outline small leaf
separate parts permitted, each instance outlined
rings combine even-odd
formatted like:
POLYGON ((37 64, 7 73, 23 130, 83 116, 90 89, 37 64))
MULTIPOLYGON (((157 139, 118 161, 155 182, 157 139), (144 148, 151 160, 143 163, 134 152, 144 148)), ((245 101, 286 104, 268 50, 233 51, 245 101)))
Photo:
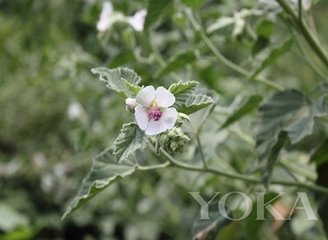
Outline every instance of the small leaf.
MULTIPOLYGON (((216 204, 215 206, 215 210, 212 205, 209 210, 209 219, 200 219, 199 215, 194 223, 192 230, 194 237, 195 240, 215 240, 221 229, 230 223, 231 221, 230 219, 222 215, 218 209, 216 204)), ((232 214, 230 210, 226 209, 226 213, 228 217, 232 218, 232 214)))
POLYGON ((287 52, 289 51, 287 51, 292 45, 293 41, 291 38, 287 40, 282 44, 281 45, 271 49, 270 51, 265 58, 261 61, 259 65, 253 73, 249 78, 249 79, 253 79, 254 78, 259 74, 267 67, 271 65, 280 57, 287 52))
POLYGON ((167 64, 167 65, 162 68, 156 75, 156 77, 159 77, 169 73, 178 69, 182 67, 195 61, 196 57, 195 53, 192 51, 188 51, 181 53, 172 58, 167 64))
POLYGON ((177 111, 180 112, 187 114, 191 114, 200 110, 206 107, 214 102, 212 98, 206 95, 198 94, 196 95, 190 95, 186 101, 185 103, 180 106, 177 107, 177 111))
POLYGON ((328 162, 328 156, 327 152, 328 146, 328 139, 325 139, 323 143, 319 146, 313 154, 312 153, 311 159, 310 161, 315 163, 317 167, 324 163, 328 162))
POLYGON ((269 38, 272 34, 274 30, 275 26, 275 23, 266 19, 262 21, 256 26, 256 31, 257 35, 262 37, 269 38))
POLYGON ((180 94, 192 93, 199 84, 197 81, 189 81, 187 82, 180 82, 172 84, 169 88, 169 91, 173 94, 174 94, 176 98, 179 97, 180 94))
POLYGON ((142 88, 143 87, 141 87, 138 85, 132 84, 126 80, 124 78, 123 80, 126 85, 126 86, 130 92, 131 94, 132 92, 132 96, 135 97, 142 88))
POLYGON ((127 81, 131 85, 137 85, 141 80, 141 79, 133 70, 126 68, 118 68, 110 69, 103 67, 99 67, 101 68, 93 68, 91 71, 92 73, 97 74, 100 80, 105 82, 107 87, 115 91, 125 98, 128 97, 133 97, 135 94, 130 90, 131 86, 129 88, 126 83, 127 81))
POLYGON ((141 150, 145 148, 147 144, 147 140, 144 134, 138 127, 135 123, 128 123, 123 125, 121 132, 113 144, 113 154, 115 157, 118 163, 120 163, 128 159, 130 155, 134 153, 136 150, 141 149, 141 150))
POLYGON ((93 164, 91 170, 88 175, 83 181, 82 185, 77 195, 70 203, 62 217, 62 220, 69 215, 74 211, 79 208, 88 201, 106 188, 116 180, 120 179, 132 174, 136 170, 137 164, 129 160, 121 164, 118 164, 113 157, 111 153, 111 149, 109 147, 93 159, 93 164))
POLYGON ((0 222, 0 230, 5 231, 3 232, 12 231, 15 229, 26 226, 29 226, 29 219, 25 216, 9 205, 5 203, 1 202, 0 205, 0 217, 1 215, 0 222))
POLYGON ((286 142, 287 138, 286 132, 280 132, 277 142, 274 145, 267 160, 265 168, 266 171, 263 174, 263 182, 266 188, 268 188, 271 178, 272 173, 274 168, 274 166, 277 161, 281 150, 286 142))
POLYGON ((175 83, 170 86, 169 91, 175 96, 176 100, 174 107, 176 107, 184 104, 188 98, 194 91, 199 84, 197 81, 190 81, 186 82, 181 82, 175 83))
MULTIPOLYGON (((256 148, 259 156, 259 160, 270 174, 271 166, 275 163, 276 159, 274 155, 278 150, 273 151, 277 144, 281 132, 285 131, 290 139, 292 144, 294 144, 298 142, 308 135, 312 134, 314 123, 314 118, 326 115, 326 111, 323 98, 313 101, 308 98, 300 92, 296 90, 285 90, 287 91, 282 91, 275 94, 270 98, 260 107, 261 119, 259 129, 257 135, 256 148)), ((269 177, 267 176, 264 178, 268 181, 269 177)))
POLYGON ((176 100, 173 106, 178 110, 176 111, 186 114, 190 114, 195 112, 203 108, 204 108, 213 103, 213 99, 210 97, 206 95, 200 94, 192 94, 195 90, 199 83, 196 81, 189 81, 187 82, 182 82, 176 83, 171 85, 169 89, 170 92, 175 95, 176 100))
POLYGON ((169 13, 173 6, 173 0, 149 0, 148 3, 147 14, 144 25, 144 30, 148 30, 151 26, 155 24, 156 22, 161 16, 166 14, 169 13))
POLYGON ((247 97, 237 109, 230 115, 222 125, 220 128, 221 129, 225 128, 237 121, 252 111, 256 108, 257 108, 261 101, 262 101, 262 97, 258 95, 252 95, 254 96, 247 97))

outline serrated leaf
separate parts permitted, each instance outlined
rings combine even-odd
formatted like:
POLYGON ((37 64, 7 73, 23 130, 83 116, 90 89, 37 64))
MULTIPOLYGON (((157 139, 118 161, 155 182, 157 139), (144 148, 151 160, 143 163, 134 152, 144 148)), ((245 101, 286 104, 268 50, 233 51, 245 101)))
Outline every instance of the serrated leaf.
POLYGON ((181 94, 190 93, 192 93, 199 84, 197 81, 189 81, 187 82, 180 82, 172 84, 169 88, 169 91, 173 94, 174 94, 176 98, 181 94))
POLYGON ((103 67, 98 67, 100 68, 95 68, 91 69, 92 74, 97 74, 100 80, 106 83, 106 86, 111 89, 118 93, 122 96, 126 98, 127 97, 133 97, 136 95, 130 90, 132 86, 128 87, 126 83, 127 82, 129 82, 131 86, 132 85, 137 85, 141 80, 141 79, 137 74, 136 72, 130 69, 126 68, 118 68, 110 69, 103 67))
POLYGON ((115 181, 122 178, 132 174, 136 170, 137 164, 129 160, 119 165, 114 158, 111 152, 111 148, 108 148, 94 158, 91 170, 87 176, 83 181, 78 193, 68 206, 65 212, 62 217, 62 220, 69 215, 99 193, 109 186, 115 181))
POLYGON ((214 102, 212 98, 206 95, 198 94, 196 95, 190 95, 186 101, 185 103, 180 106, 177 107, 177 111, 180 112, 187 114, 191 114, 200 110, 206 107, 214 102))
POLYGON ((190 81, 186 82, 181 82, 175 83, 170 86, 169 91, 175 96, 176 100, 174 106, 175 107, 181 106, 182 105, 186 102, 188 98, 194 91, 199 84, 197 81, 190 81))
POLYGON ((194 52, 192 51, 187 51, 182 53, 181 53, 172 58, 163 68, 159 70, 159 71, 156 75, 156 77, 159 77, 169 73, 178 69, 186 65, 195 61, 196 60, 196 56, 194 52))
POLYGON ((136 150, 141 149, 141 150, 145 148, 147 144, 147 140, 144 134, 135 123, 128 123, 123 125, 121 132, 113 144, 113 154, 118 163, 121 163, 129 158, 131 154, 133 154, 136 150))
POLYGON ((262 97, 258 95, 254 95, 246 98, 241 104, 226 120, 222 125, 220 128, 221 129, 225 128, 237 121, 255 109, 256 109, 262 100, 262 97))
POLYGON ((213 99, 210 97, 206 95, 200 94, 193 94, 196 88, 199 84, 197 81, 190 81, 186 82, 181 82, 173 84, 170 86, 169 91, 175 96, 176 100, 173 106, 178 110, 176 111, 186 114, 190 114, 195 112, 203 108, 204 108, 213 103, 213 99))
MULTIPOLYGON (((257 135, 256 148, 259 156, 259 160, 270 174, 271 166, 275 163, 276 159, 272 159, 272 155, 277 153, 273 150, 278 142, 279 136, 282 131, 286 131, 293 145, 303 139, 306 136, 311 134, 314 126, 314 118, 317 117, 327 115, 323 98, 313 101, 308 98, 302 93, 296 90, 279 91, 270 98, 260 107, 261 119, 259 129, 257 135)), ((266 176, 266 180, 268 180, 269 176, 266 176)))
POLYGON ((148 0, 147 15, 145 19, 144 28, 144 30, 147 30, 153 25, 157 22, 160 17, 170 12, 169 11, 171 8, 172 10, 174 0, 148 0))
POLYGON ((272 48, 268 54, 266 56, 260 63, 259 65, 252 74, 249 78, 252 79, 256 77, 259 74, 267 67, 271 65, 280 57, 287 52, 288 52, 288 50, 292 45, 293 41, 290 37, 290 39, 288 39, 279 46, 272 48))

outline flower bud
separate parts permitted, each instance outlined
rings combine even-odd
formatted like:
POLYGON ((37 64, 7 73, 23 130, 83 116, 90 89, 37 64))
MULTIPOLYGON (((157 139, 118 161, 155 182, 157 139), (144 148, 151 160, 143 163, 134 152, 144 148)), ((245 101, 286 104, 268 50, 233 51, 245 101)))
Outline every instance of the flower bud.
POLYGON ((176 152, 182 152, 187 143, 191 140, 190 139, 187 135, 184 134, 180 128, 174 127, 173 129, 169 130, 166 134, 162 134, 159 139, 159 147, 160 147, 164 148, 167 152, 171 153, 176 152))
POLYGON ((136 101, 136 99, 132 98, 127 98, 125 101, 126 106, 126 110, 130 112, 134 112, 134 110, 137 104, 136 101))

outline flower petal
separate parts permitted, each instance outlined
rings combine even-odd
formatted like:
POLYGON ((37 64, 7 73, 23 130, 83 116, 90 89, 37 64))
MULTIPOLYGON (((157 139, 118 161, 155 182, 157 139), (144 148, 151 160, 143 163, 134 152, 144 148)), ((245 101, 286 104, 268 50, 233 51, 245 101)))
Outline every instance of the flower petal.
POLYGON ((176 122, 178 115, 178 113, 176 109, 174 108, 168 108, 166 109, 165 109, 162 116, 160 120, 162 121, 164 126, 165 130, 173 128, 176 122))
POLYGON ((166 130, 164 124, 164 120, 163 122, 162 117, 160 120, 156 121, 154 119, 150 119, 146 130, 145 129, 145 134, 148 135, 156 135, 160 133, 165 131, 166 130))
POLYGON ((134 14, 133 16, 128 18, 128 23, 132 26, 134 30, 139 32, 143 31, 144 27, 145 18, 147 14, 147 10, 143 9, 134 14))
POLYGON ((98 31, 102 32, 105 31, 111 27, 112 22, 111 18, 113 14, 113 7, 111 3, 112 2, 107 1, 103 3, 102 9, 99 20, 97 23, 97 27, 98 31))
POLYGON ((135 109, 135 117, 137 124, 141 130, 145 130, 146 129, 149 122, 149 119, 147 111, 141 106, 136 106, 135 109))
POLYGON ((148 86, 139 91, 136 97, 136 102, 141 105, 145 107, 150 107, 153 102, 155 99, 155 90, 153 86, 148 86))
POLYGON ((175 101, 175 96, 173 94, 163 87, 158 87, 156 90, 156 101, 158 106, 161 107, 165 108, 169 107, 173 105, 175 101))

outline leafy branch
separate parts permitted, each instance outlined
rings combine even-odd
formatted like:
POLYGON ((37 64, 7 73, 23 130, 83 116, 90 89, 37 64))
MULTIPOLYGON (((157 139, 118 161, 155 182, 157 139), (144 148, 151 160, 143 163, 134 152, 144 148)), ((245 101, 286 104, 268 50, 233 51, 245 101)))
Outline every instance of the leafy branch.
MULTIPOLYGON (((196 32, 199 32, 202 39, 218 60, 227 66, 240 74, 248 78, 252 77, 252 73, 234 63, 228 59, 221 53, 219 49, 217 49, 213 43, 196 20, 193 15, 192 11, 189 9, 184 9, 185 14, 189 20, 192 26, 196 32)), ((260 76, 257 76, 253 78, 254 80, 263 84, 271 88, 278 90, 282 90, 284 88, 283 87, 276 83, 264 77, 260 76)))
MULTIPOLYGON (((302 9, 299 9, 299 14, 296 14, 294 10, 291 7, 286 1, 287 0, 277 0, 277 1, 283 9, 290 17, 295 26, 300 32, 313 50, 326 67, 328 67, 328 57, 327 53, 323 48, 320 43, 318 39, 314 37, 307 25, 304 23, 301 12, 302 12, 302 9)), ((301 4, 299 4, 300 8, 301 4)))

